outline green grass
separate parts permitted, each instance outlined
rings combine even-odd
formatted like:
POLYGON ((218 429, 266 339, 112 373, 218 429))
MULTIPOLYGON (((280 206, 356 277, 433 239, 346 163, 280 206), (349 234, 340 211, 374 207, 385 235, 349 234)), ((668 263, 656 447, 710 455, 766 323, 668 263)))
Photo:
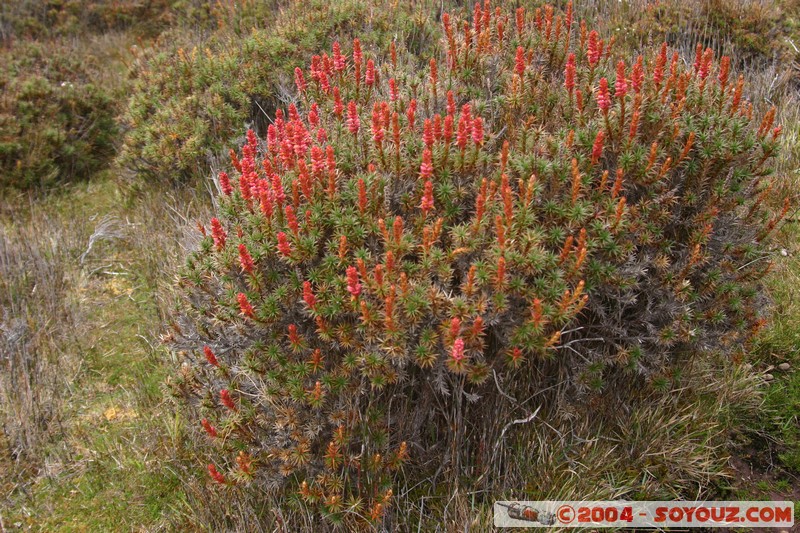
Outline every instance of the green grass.
POLYGON ((762 334, 754 351, 756 363, 769 370, 774 378, 768 385, 762 410, 754 429, 764 432, 768 441, 776 445, 778 456, 783 467, 800 476, 800 371, 800 275, 800 245, 797 241, 798 223, 790 223, 784 229, 784 239, 788 242, 786 250, 787 256, 778 255, 776 272, 770 277, 768 283, 773 312, 769 326, 762 334), (791 366, 786 372, 777 367, 784 362, 791 366))
MULTIPOLYGON (((176 472, 169 468, 169 457, 176 447, 170 436, 171 416, 162 404, 161 388, 167 373, 164 363, 167 359, 161 348, 150 344, 160 323, 153 286, 148 280, 135 239, 126 238, 98 243, 75 279, 72 294, 86 311, 84 318, 86 334, 76 356, 81 359, 81 370, 70 391, 63 441, 52 444, 45 453, 53 474, 38 477, 27 491, 28 497, 17 493, 9 522, 32 526, 48 532, 57 529, 103 531, 154 526, 162 522, 170 509, 180 505, 182 499, 181 484, 176 472)), ((74 189, 52 201, 52 209, 68 220, 74 216, 115 215, 120 218, 141 216, 146 213, 126 213, 114 182, 107 177, 74 189)))

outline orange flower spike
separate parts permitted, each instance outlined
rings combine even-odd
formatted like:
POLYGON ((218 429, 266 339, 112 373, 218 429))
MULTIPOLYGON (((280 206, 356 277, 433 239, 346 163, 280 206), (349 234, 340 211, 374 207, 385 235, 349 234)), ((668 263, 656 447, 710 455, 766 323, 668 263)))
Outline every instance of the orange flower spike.
POLYGON ((645 173, 649 172, 654 165, 657 157, 658 146, 656 142, 652 142, 648 160, 648 164, 645 170, 645 173))
POLYGON ((393 229, 394 239, 396 244, 401 244, 404 228, 403 219, 398 214, 395 218, 393 225, 393 229))
POLYGON ((531 312, 531 316, 534 327, 540 327, 543 322, 543 312, 542 301, 538 298, 534 298, 532 305, 531 312))
POLYGON ((385 224, 385 221, 381 218, 379 219, 378 220, 378 225, 382 235, 385 241, 388 242, 389 240, 389 234, 385 224))
POLYGON ((563 264, 566 260, 570 254, 573 248, 574 238, 571 234, 566 239, 559 257, 559 265, 563 264))
POLYGON ((740 75, 735 86, 734 93, 731 105, 731 115, 735 114, 739 108, 742 96, 744 80, 743 75, 740 75))
POLYGON ((611 198, 616 199, 621 191, 622 187, 623 179, 623 172, 622 168, 618 168, 617 170, 615 182, 612 191, 611 198))
POLYGON ((624 214, 626 202, 626 197, 621 197, 617 205, 615 215, 615 220, 613 226, 615 229, 619 224, 624 214))
POLYGON ((370 325, 372 322, 372 318, 366 303, 363 299, 359 302, 360 308, 361 313, 362 321, 365 325, 370 325))
POLYGON ((601 192, 605 191, 608 181, 609 171, 605 170, 602 175, 599 184, 597 188, 598 191, 601 192))
POLYGON ((581 191, 582 182, 580 173, 578 167, 577 159, 573 158, 571 163, 572 177, 572 181, 571 200, 573 205, 575 205, 577 201, 581 191))
POLYGON ((394 271, 395 267, 395 260, 394 253, 390 250, 386 252, 386 267, 387 273, 391 275, 394 271))
POLYGON ((502 289, 505 283, 506 271, 506 262, 505 258, 501 255, 498 259, 497 263, 496 286, 498 289, 502 289))
POLYGON ((495 219, 495 224, 497 237, 497 241, 500 249, 503 250, 505 247, 505 240, 506 242, 505 234, 505 230, 502 217, 498 214, 495 219))
POLYGON ((473 337, 478 338, 483 335, 485 327, 484 322, 481 316, 477 316, 474 321, 471 329, 471 333, 473 337))
POLYGON ((719 84, 721 88, 722 95, 724 96, 728 83, 729 79, 730 63, 731 60, 729 56, 722 56, 720 62, 720 69, 718 77, 719 84))

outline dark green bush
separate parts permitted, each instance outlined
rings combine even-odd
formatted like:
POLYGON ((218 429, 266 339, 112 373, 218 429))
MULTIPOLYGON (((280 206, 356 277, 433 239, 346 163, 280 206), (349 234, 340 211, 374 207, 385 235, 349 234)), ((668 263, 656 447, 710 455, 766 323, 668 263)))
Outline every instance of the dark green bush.
POLYGON ((30 43, 17 45, 2 52, 3 70, 0 74, 0 175, 0 189, 46 188, 54 183, 86 178, 109 162, 111 158, 117 129, 114 117, 116 109, 113 99, 100 87, 91 82, 79 60, 58 50, 58 44, 43 45, 30 43))

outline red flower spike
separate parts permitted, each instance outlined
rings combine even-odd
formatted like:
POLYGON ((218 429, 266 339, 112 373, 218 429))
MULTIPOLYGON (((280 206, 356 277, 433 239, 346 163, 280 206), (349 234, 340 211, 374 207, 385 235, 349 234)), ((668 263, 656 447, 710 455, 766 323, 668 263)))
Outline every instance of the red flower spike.
POLYGON ((287 221, 287 224, 293 233, 297 236, 299 233, 299 225, 294 209, 291 205, 286 205, 285 209, 285 213, 287 221))
POLYGON ((289 118, 291 122, 298 122, 300 119, 299 113, 295 104, 294 103, 290 103, 288 108, 289 118))
POLYGON ((333 91, 334 97, 334 105, 333 110, 336 117, 341 118, 343 114, 344 109, 343 100, 342 102, 340 91, 338 87, 334 87, 333 91))
POLYGON ((355 64, 361 64, 363 60, 363 56, 359 38, 355 38, 353 41, 353 59, 355 64))
POLYGON ((432 153, 430 149, 426 148, 423 151, 422 162, 420 168, 420 177, 427 180, 431 178, 433 174, 432 153))
POLYGON ((258 145, 258 139, 255 133, 252 129, 248 129, 246 135, 248 146, 252 149, 254 153, 257 149, 258 145))
POLYGON ((339 42, 333 42, 333 60, 334 70, 338 72, 342 72, 346 67, 346 56, 341 54, 341 48, 339 42))
POLYGON ((457 338, 460 333, 461 329, 461 320, 457 317, 453 317, 451 320, 449 330, 449 336, 454 339, 457 338))
POLYGON ((236 406, 227 389, 222 389, 220 392, 220 399, 223 404, 229 409, 233 411, 237 410, 236 406))
POLYGON ((286 233, 282 232, 278 232, 277 237, 278 245, 277 245, 279 253, 283 256, 287 258, 291 257, 292 251, 290 243, 288 241, 286 233))
POLYGON ((223 228, 218 218, 215 217, 211 219, 211 224, 212 236, 215 246, 217 250, 222 250, 225 246, 226 242, 227 234, 223 228))
POLYGON ((653 73, 653 80, 655 85, 659 87, 664 77, 664 70, 666 66, 667 60, 667 43, 663 42, 661 47, 658 57, 657 57, 653 73))
POLYGON ((597 31, 593 30, 589 33, 587 56, 589 63, 592 68, 599 62, 601 51, 598 39, 598 35, 597 31))
POLYGON ((644 77, 643 66, 643 55, 638 55, 637 60, 632 69, 631 76, 631 84, 634 92, 638 94, 641 90, 643 82, 644 77))
POLYGON ((229 177, 226 172, 221 172, 219 176, 220 188, 224 195, 229 196, 232 194, 232 188, 229 177))
POLYGON ((627 94, 628 86, 626 79, 625 64, 623 60, 620 60, 617 64, 616 72, 615 87, 615 95, 618 99, 622 99, 627 94))
POLYGON ((447 92, 447 105, 446 110, 448 115, 454 115, 456 110, 456 105, 452 89, 447 92))
POLYGON ((412 99, 409 103, 409 105, 406 111, 406 115, 409 127, 410 130, 414 130, 415 122, 415 115, 416 111, 417 103, 416 99, 412 99))
POLYGON ((329 94, 330 90, 330 85, 329 81, 328 76, 325 72, 321 73, 321 74, 319 82, 320 82, 320 86, 324 94, 329 94))
POLYGON ((469 139, 471 135, 471 123, 469 115, 462 114, 459 120, 456 141, 457 146, 463 151, 465 149, 469 139))
POLYGON ((465 358, 464 349, 464 342, 462 338, 458 338, 453 342, 453 347, 451 353, 451 358, 453 362, 457 364, 462 362, 465 358))
POLYGON ((518 46, 516 50, 515 63, 515 71, 518 76, 522 77, 524 74, 526 66, 525 61, 525 52, 523 46, 518 46))
POLYGON ((367 62, 367 66, 365 76, 365 80, 366 86, 371 87, 375 84, 375 66, 373 60, 369 59, 367 62))
POLYGON ((390 101, 394 103, 399 99, 399 93, 395 79, 391 78, 389 81, 390 101))
POLYGON ((423 141, 427 149, 432 149, 435 139, 433 129, 433 125, 430 119, 425 119, 424 123, 423 132, 423 141))
POLYGON ((311 310, 315 310, 316 306, 316 298, 313 292, 312 286, 310 281, 305 281, 303 285, 303 298, 305 302, 311 310))
POLYGON ((348 129, 353 135, 357 135, 360 127, 360 122, 359 118, 356 104, 353 100, 348 103, 348 110, 347 125, 348 129))
POLYGON ((483 121, 481 117, 476 117, 472 123, 472 140, 476 146, 481 146, 483 143, 484 132, 483 127, 483 121))
POLYGON ((203 418, 201 421, 201 425, 210 437, 215 438, 219 435, 218 434, 216 428, 212 425, 211 425, 207 419, 203 418))
POLYGON ((209 364, 215 367, 219 367, 219 364, 213 352, 210 347, 204 346, 203 350, 207 361, 209 364))
POLYGON ((273 123, 268 126, 267 137, 267 144, 268 148, 271 153, 276 153, 279 147, 277 129, 273 123))
POLYGON ((243 271, 247 273, 252 274, 254 270, 254 262, 252 257, 244 244, 239 244, 238 248, 239 252, 240 265, 241 265, 243 271))
POLYGON ((237 296, 237 300, 239 304, 241 313, 245 316, 249 318, 254 318, 255 315, 254 310, 247 297, 244 293, 240 292, 237 296))
POLYGON ((222 474, 218 472, 214 464, 209 464, 207 468, 210 475, 214 481, 220 484, 225 484, 226 482, 225 478, 222 474))
POLYGON ((713 57, 713 51, 709 48, 707 48, 703 55, 698 73, 701 80, 705 80, 709 74, 713 57))
POLYGON ((358 271, 355 267, 351 266, 347 268, 346 277, 347 275, 347 289, 355 300, 361 292, 361 284, 360 284, 358 271))
POLYGON ((605 134, 601 129, 598 133, 595 139, 592 150, 592 159, 591 161, 593 165, 597 163, 602 156, 604 144, 605 134))
POLYGON ((318 104, 316 102, 312 103, 312 104, 308 114, 308 121, 310 126, 315 127, 319 126, 319 109, 318 104))
POLYGON ((294 347, 298 347, 301 343, 301 339, 298 333, 296 324, 290 324, 288 327, 288 336, 290 344, 294 347))
POLYGON ((434 139, 439 140, 443 139, 442 118, 440 114, 435 114, 433 122, 433 133, 434 139))
POLYGON ((509 355, 511 362, 513 366, 519 365, 523 358, 523 354, 519 347, 515 347, 510 351, 509 355))
POLYGON ((294 71, 295 77, 295 83, 299 92, 304 93, 306 92, 307 86, 302 70, 297 66, 294 71))
POLYGON ((576 68, 575 63, 575 53, 569 54, 564 73, 565 75, 565 86, 571 98, 573 93, 575 85, 576 68))
POLYGON ((423 212, 427 215, 430 211, 434 209, 433 185, 431 181, 427 180, 424 186, 424 191, 420 207, 423 212))
POLYGON ((611 101, 610 100, 608 83, 607 79, 605 77, 600 78, 599 87, 596 94, 597 103, 600 110, 605 114, 607 114, 609 110, 611 101))

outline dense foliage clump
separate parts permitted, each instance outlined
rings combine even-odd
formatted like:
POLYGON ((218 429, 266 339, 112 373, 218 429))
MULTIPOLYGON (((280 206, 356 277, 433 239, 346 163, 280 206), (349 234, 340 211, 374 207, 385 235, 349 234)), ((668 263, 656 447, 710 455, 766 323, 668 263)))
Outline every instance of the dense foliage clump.
POLYGON ((503 447, 511 428, 532 418, 520 419, 521 405, 545 391, 554 417, 569 417, 575 406, 608 402, 623 411, 649 392, 677 390, 689 375, 710 362, 735 363, 762 322, 759 281, 770 267, 768 241, 789 207, 773 208, 771 163, 781 131, 771 111, 759 119, 743 96, 743 79, 730 75, 730 61, 700 47, 688 69, 665 45, 641 57, 617 57, 613 44, 573 19, 571 4, 563 14, 548 6, 535 12, 495 10, 485 3, 466 21, 443 16, 445 54, 419 70, 392 51, 384 62, 364 55, 358 39, 346 50, 338 44, 295 73, 296 93, 285 109, 279 109, 262 140, 251 130, 240 153, 231 152, 235 175, 219 174, 219 213, 201 230, 203 239, 178 278, 183 300, 167 340, 183 360, 173 391, 196 408, 198 430, 206 433, 209 476, 222 486, 253 486, 279 504, 282 520, 358 524, 397 520, 390 511, 398 480, 410 487, 430 476, 492 495, 523 483, 503 447))
POLYGON ((44 188, 63 181, 85 178, 108 162, 113 154, 113 143, 117 129, 114 119, 115 106, 111 95, 91 81, 77 59, 37 44, 20 44, 2 53, 4 68, 0 74, 0 188, 44 188))

